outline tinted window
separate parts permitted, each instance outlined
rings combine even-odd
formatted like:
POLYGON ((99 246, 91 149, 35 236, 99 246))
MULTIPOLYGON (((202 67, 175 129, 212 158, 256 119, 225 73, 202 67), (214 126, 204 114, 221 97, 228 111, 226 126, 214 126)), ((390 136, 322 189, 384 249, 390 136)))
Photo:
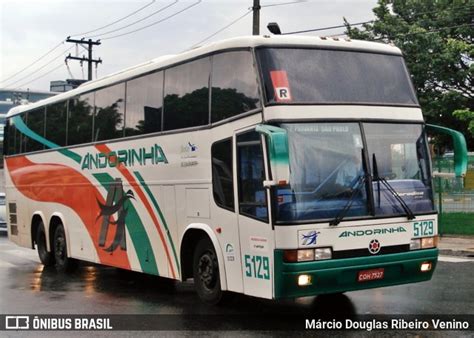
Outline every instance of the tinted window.
POLYGON ((36 151, 44 149, 44 145, 37 141, 32 138, 32 134, 35 134, 43 138, 44 136, 44 119, 45 117, 44 112, 44 108, 40 108, 35 110, 27 112, 26 115, 26 120, 27 126, 29 130, 30 136, 25 136, 25 152, 29 152, 36 151))
POLYGON ((232 140, 230 139, 225 140, 214 143, 211 150, 212 156, 212 166, 213 192, 214 198, 217 205, 234 210, 234 200, 233 179, 232 170, 233 172, 232 157, 232 140))
POLYGON ((16 129, 14 125, 11 120, 12 119, 8 119, 7 122, 6 127, 7 143, 7 147, 5 150, 7 155, 14 155, 16 152, 15 148, 16 144, 16 129))
POLYGON ((212 75, 211 116, 211 121, 216 122, 251 110, 260 107, 257 79, 253 63, 252 53, 246 51, 240 51, 214 55, 213 58, 212 75))
MULTIPOLYGON (((15 136, 15 153, 18 154, 25 152, 26 140, 26 139, 23 133, 17 128, 17 130, 15 136)), ((18 120, 20 120, 24 123, 21 123, 26 126, 26 115, 27 114, 23 113, 14 117, 15 120, 19 122, 18 120)))
POLYGON ((126 116, 125 131, 125 136, 145 134, 161 131, 163 83, 163 73, 159 72, 135 79, 127 82, 126 116))
POLYGON ((57 145, 62 146, 66 146, 66 137, 67 115, 67 106, 66 102, 61 102, 46 107, 46 129, 45 138, 50 141, 57 145))
POLYGON ((350 51, 314 49, 266 48, 258 50, 257 54, 262 70, 267 100, 272 103, 359 103, 416 105, 417 101, 412 85, 401 56, 376 54, 350 51))
POLYGON ((165 87, 164 110, 164 130, 171 130, 208 124, 209 120, 209 87, 210 65, 210 57, 198 60, 165 70, 165 87))
POLYGON ((97 91, 95 95, 95 105, 96 109, 94 121, 94 135, 93 140, 95 141, 108 140, 118 138, 123 136, 124 116, 124 106, 125 84, 123 83, 97 91))
POLYGON ((263 154, 260 136, 257 132, 253 131, 248 133, 242 134, 237 136, 237 147, 239 190, 239 207, 240 213, 246 215, 264 220, 268 219, 266 192, 263 185, 263 181, 265 177, 264 170, 263 154))
POLYGON ((92 132, 92 116, 94 109, 94 94, 85 94, 69 101, 68 116, 68 136, 67 144, 72 145, 91 142, 92 132))

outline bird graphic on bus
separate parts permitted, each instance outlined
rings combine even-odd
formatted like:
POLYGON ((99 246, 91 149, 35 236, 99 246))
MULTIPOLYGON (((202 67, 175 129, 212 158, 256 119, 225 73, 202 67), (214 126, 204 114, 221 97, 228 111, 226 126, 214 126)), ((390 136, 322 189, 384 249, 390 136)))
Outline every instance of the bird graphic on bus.
POLYGON ((99 247, 105 247, 109 226, 116 226, 115 236, 112 243, 106 248, 104 250, 111 253, 119 247, 122 250, 127 250, 126 242, 125 227, 126 226, 125 222, 128 212, 128 208, 124 207, 125 203, 131 199, 135 199, 134 196, 133 191, 129 190, 126 193, 123 189, 123 185, 121 179, 117 178, 110 186, 107 194, 106 203, 102 204, 98 199, 97 201, 101 210, 97 220, 102 217, 102 222, 100 231, 99 242, 99 247), (112 216, 117 213, 118 217, 114 222, 112 216))

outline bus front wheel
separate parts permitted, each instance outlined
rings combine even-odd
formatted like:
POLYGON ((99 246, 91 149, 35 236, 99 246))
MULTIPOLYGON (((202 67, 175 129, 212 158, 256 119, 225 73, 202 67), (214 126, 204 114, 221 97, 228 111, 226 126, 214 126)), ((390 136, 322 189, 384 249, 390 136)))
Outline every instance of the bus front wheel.
POLYGON ((195 250, 193 262, 193 274, 195 287, 199 297, 205 302, 209 304, 217 304, 222 300, 223 292, 221 289, 218 261, 216 253, 212 243, 208 238, 203 238, 198 243, 195 250))
POLYGON ((45 228, 43 222, 39 222, 38 229, 37 228, 35 241, 38 253, 38 255, 42 264, 47 267, 54 265, 54 256, 52 252, 48 252, 47 250, 46 239, 46 235, 45 228))
POLYGON ((77 265, 77 261, 67 256, 67 243, 64 229, 61 224, 56 227, 54 238, 54 254, 56 265, 56 269, 60 272, 70 272, 74 270, 77 265))

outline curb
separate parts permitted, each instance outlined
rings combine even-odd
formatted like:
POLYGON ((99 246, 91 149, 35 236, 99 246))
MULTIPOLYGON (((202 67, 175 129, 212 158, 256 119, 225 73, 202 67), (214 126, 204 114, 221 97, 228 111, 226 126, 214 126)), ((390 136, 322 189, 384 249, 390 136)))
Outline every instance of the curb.
POLYGON ((470 257, 474 257, 474 251, 461 250, 443 249, 439 249, 439 255, 452 256, 459 256, 470 257))

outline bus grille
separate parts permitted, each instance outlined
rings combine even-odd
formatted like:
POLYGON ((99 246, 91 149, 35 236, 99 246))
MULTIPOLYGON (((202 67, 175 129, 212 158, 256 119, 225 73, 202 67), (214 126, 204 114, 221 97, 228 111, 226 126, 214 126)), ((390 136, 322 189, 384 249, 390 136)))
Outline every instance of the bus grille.
POLYGON ((9 212, 10 234, 16 236, 18 235, 17 213, 17 207, 16 203, 9 203, 8 206, 9 212))
POLYGON ((409 251, 410 247, 408 243, 407 245, 402 245, 388 246, 382 247, 378 253, 374 255, 370 253, 368 249, 357 249, 349 250, 333 251, 333 258, 337 259, 346 258, 360 257, 367 256, 375 256, 387 254, 398 253, 409 251))

